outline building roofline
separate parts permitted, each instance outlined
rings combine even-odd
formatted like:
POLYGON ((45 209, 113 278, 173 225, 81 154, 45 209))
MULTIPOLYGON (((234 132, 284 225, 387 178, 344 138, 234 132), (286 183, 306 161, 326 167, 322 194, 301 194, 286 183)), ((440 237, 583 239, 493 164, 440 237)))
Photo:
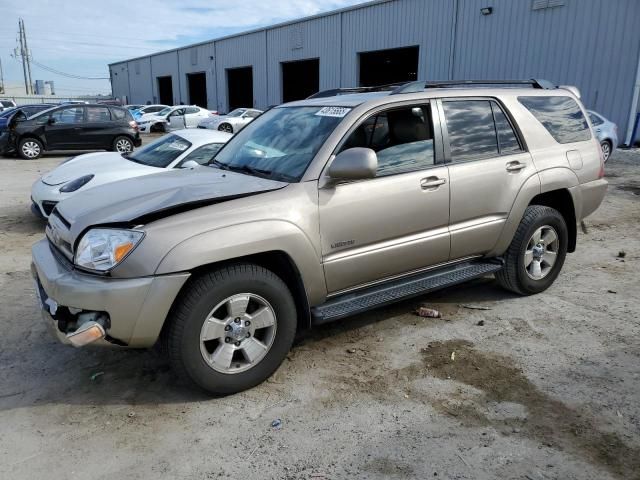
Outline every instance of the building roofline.
POLYGON ((119 65, 133 61, 144 59, 175 52, 230 39, 256 33, 264 32, 317 19, 331 16, 374 6, 380 4, 395 2, 396 0, 371 0, 366 2, 304 17, 279 23, 232 34, 171 49, 109 63, 108 67, 119 65))

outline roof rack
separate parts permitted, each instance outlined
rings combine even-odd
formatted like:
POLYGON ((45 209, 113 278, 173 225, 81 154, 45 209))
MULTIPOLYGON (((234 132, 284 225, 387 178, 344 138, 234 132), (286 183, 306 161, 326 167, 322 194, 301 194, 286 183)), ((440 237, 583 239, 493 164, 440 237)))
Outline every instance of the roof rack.
POLYGON ((395 92, 397 89, 407 85, 407 82, 399 82, 395 83, 375 86, 365 87, 360 87, 338 88, 320 91, 306 98, 309 99, 322 98, 355 93, 366 93, 384 91, 390 91, 395 92))
POLYGON ((513 86, 527 85, 537 89, 551 89, 558 88, 552 82, 541 79, 529 79, 527 80, 456 80, 434 81, 422 81, 407 83, 399 86, 392 91, 392 94, 415 93, 431 88, 464 87, 469 86, 488 85, 515 85, 513 86))

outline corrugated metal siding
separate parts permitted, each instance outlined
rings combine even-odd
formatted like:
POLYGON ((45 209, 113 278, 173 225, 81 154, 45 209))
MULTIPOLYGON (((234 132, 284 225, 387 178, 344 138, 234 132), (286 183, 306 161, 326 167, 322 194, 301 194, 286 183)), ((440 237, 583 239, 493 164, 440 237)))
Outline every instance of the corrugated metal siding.
POLYGON ((128 68, 130 79, 130 94, 129 103, 144 104, 148 101, 152 103, 153 99, 152 88, 151 65, 150 59, 141 59, 128 62, 128 68))
POLYGON ((180 100, 186 104, 190 103, 189 98, 188 84, 186 75, 190 73, 204 72, 206 76, 207 102, 210 109, 216 109, 217 100, 216 93, 215 68, 215 49, 214 42, 189 48, 178 51, 179 70, 182 77, 180 95, 180 100))
POLYGON ((342 85, 358 85, 359 65, 357 53, 361 52, 418 45, 420 46, 418 79, 447 79, 451 40, 451 21, 454 3, 448 0, 401 0, 342 13, 342 30, 343 34, 342 57, 342 85))
POLYGON ((277 104, 282 101, 282 73, 281 62, 316 58, 320 58, 320 90, 340 87, 340 38, 341 32, 340 13, 308 21, 273 29, 267 31, 268 98, 267 105, 277 104))
POLYGON ((240 67, 253 66, 254 107, 264 109, 267 105, 267 89, 266 80, 267 76, 266 57, 266 33, 263 31, 215 42, 216 59, 217 97, 217 110, 222 111, 228 111, 226 69, 240 67))
POLYGON ((533 0, 390 0, 327 15, 151 56, 151 71, 146 74, 144 62, 140 64, 140 74, 135 74, 134 60, 111 65, 114 96, 128 95, 131 101, 143 101, 157 96, 157 75, 172 75, 175 101, 188 103, 186 76, 187 72, 206 71, 209 108, 226 111, 228 107, 226 68, 253 66, 255 107, 262 108, 281 102, 281 62, 310 58, 320 58, 320 89, 358 85, 358 52, 418 45, 420 49, 418 79, 523 78, 545 78, 559 84, 574 84, 582 90, 584 103, 619 124, 621 136, 627 124, 640 47, 640 0, 564 0, 564 6, 533 10, 533 0), (491 15, 481 16, 480 9, 489 6, 494 7, 491 15), (196 62, 193 66, 193 48, 196 62))
POLYGON ((492 0, 493 15, 481 16, 480 9, 488 5, 486 0, 459 0, 454 73, 454 77, 460 79, 485 78, 543 78, 559 84, 576 85, 581 91, 583 101, 587 107, 596 110, 617 123, 621 136, 626 129, 640 44, 640 2, 636 0, 566 0, 564 6, 533 11, 531 1, 492 0))

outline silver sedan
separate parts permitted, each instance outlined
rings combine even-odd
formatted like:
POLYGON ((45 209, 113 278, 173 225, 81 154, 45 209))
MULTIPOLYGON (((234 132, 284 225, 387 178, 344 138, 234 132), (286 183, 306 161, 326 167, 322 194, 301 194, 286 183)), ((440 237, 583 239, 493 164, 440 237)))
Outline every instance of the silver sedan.
POLYGON ((588 110, 588 112, 590 119, 599 142, 600 142, 604 157, 605 163, 609 158, 612 155, 618 144, 618 129, 617 125, 596 112, 588 110))

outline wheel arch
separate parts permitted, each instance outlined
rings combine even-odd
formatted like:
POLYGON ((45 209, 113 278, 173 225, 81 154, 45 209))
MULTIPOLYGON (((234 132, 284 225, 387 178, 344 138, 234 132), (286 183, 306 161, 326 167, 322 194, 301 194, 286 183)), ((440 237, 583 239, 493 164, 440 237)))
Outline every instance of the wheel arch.
POLYGON ((529 203, 529 205, 538 205, 550 207, 558 211, 563 217, 567 227, 568 235, 568 240, 567 251, 571 253, 576 250, 577 238, 577 219, 573 197, 567 188, 545 192, 535 196, 529 203))
POLYGON ((34 139, 38 141, 43 145, 45 151, 48 148, 47 143, 45 138, 32 132, 26 132, 18 137, 15 142, 15 147, 17 151, 20 142, 25 139, 29 138, 34 139))

